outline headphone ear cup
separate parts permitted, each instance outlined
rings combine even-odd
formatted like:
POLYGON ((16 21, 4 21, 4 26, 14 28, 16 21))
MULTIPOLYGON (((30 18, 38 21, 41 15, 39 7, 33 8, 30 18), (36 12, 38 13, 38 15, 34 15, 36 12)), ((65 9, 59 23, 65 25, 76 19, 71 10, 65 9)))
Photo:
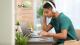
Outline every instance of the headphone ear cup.
POLYGON ((56 9, 54 8, 51 10, 54 12, 56 12, 56 9))

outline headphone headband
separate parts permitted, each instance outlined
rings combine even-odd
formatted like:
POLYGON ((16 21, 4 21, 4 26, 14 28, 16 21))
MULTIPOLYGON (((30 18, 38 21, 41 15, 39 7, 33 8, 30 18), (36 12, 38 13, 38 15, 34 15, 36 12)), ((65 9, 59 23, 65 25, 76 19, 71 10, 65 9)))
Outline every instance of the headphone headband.
POLYGON ((50 1, 45 1, 47 2, 43 2, 45 3, 43 4, 48 3, 52 6, 53 9, 51 9, 55 12, 56 12, 56 8, 54 6, 50 1))

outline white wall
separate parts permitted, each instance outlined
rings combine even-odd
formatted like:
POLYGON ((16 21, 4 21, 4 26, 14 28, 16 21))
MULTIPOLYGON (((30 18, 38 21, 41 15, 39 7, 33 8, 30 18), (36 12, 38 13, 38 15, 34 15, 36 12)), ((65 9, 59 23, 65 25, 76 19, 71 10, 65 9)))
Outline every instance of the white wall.
POLYGON ((12 41, 13 37, 11 36, 13 36, 12 31, 12 0, 0 0, 0 45, 12 45, 12 41))

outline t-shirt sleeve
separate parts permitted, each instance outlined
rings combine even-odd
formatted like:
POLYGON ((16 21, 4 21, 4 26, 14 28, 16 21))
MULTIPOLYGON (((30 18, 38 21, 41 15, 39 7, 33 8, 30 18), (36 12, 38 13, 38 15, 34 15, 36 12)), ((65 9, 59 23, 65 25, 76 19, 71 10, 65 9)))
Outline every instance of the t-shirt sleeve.
POLYGON ((68 29, 70 25, 70 24, 69 20, 65 18, 66 19, 62 19, 61 22, 61 30, 66 29, 68 29))
POLYGON ((49 24, 53 26, 54 24, 54 22, 52 18, 49 24))

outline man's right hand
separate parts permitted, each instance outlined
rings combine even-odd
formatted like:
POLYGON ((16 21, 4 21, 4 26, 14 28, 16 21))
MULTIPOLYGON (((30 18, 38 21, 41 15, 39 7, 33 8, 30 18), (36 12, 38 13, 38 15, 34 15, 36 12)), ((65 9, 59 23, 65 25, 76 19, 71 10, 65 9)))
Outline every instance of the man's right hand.
POLYGON ((43 37, 46 35, 48 35, 48 32, 47 32, 43 30, 44 31, 39 32, 38 34, 43 37))

